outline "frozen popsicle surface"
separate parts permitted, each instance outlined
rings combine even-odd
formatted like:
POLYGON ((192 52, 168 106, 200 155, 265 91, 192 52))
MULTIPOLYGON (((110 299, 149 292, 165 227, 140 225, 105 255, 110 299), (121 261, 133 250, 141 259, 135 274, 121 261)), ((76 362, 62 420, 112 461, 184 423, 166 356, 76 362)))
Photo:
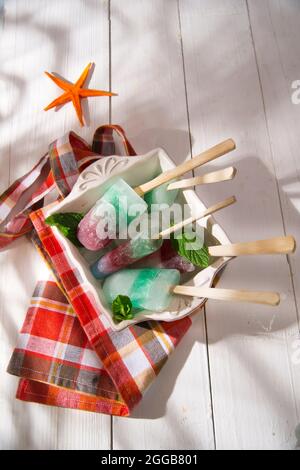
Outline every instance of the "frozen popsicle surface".
POLYGON ((91 266, 91 271, 95 278, 99 279, 103 279, 109 275, 126 267, 132 264, 138 260, 156 251, 161 247, 163 240, 161 239, 156 239, 144 238, 139 236, 124 243, 107 253, 91 266))
POLYGON ((103 284, 103 291, 106 301, 110 306, 118 295, 127 295, 131 300, 133 308, 140 310, 147 310, 160 312, 167 309, 172 299, 172 288, 180 283, 180 274, 178 270, 174 269, 161 269, 154 268, 150 269, 128 269, 120 271, 108 277, 103 284))
MULTIPOLYGON (((141 214, 147 210, 147 203, 122 179, 118 179, 104 194, 100 200, 100 201, 111 205, 115 208, 117 216, 124 217, 128 224, 137 217, 136 216, 141 214), (132 206, 140 206, 138 214, 131 212, 132 206)), ((96 215, 99 213, 99 207, 97 202, 96 215)))
POLYGON ((167 206, 171 206, 175 201, 177 197, 179 190, 177 189, 168 191, 167 189, 171 181, 170 182, 163 184, 160 186, 145 194, 144 198, 148 206, 148 211, 154 210, 159 208, 151 208, 152 205, 166 204, 167 206))
POLYGON ((103 227, 109 227, 110 223, 113 227, 115 222, 118 229, 119 220, 124 221, 127 225, 139 215, 147 211, 147 203, 122 179, 118 179, 104 194, 83 218, 78 227, 77 237, 84 247, 90 250, 95 251, 102 249, 110 243, 111 239, 109 235, 103 235, 103 227))

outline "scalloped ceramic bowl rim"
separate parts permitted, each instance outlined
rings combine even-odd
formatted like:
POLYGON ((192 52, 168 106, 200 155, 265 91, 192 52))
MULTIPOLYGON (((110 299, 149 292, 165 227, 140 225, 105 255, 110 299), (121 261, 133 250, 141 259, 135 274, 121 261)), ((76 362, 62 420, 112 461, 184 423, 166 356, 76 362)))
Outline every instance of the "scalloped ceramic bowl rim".
MULTIPOLYGON (((79 211, 86 211, 91 207, 107 188, 110 182, 121 176, 133 187, 153 178, 153 170, 151 176, 144 177, 145 181, 141 181, 134 171, 143 163, 143 172, 149 166, 158 167, 160 163, 163 170, 174 168, 176 165, 162 148, 157 148, 144 155, 132 157, 116 156, 104 157, 87 167, 81 174, 69 195, 58 204, 48 206, 43 209, 45 218, 57 212, 79 211)), ((148 320, 175 321, 194 313, 203 306, 207 299, 199 298, 190 298, 190 304, 182 309, 179 302, 178 306, 160 313, 144 311, 131 320, 123 321, 117 324, 113 321, 111 312, 101 300, 101 292, 99 284, 93 277, 85 263, 78 249, 58 231, 57 227, 51 227, 56 237, 63 246, 70 266, 78 270, 85 286, 92 295, 99 316, 104 315, 113 331, 119 331, 130 325, 148 320)), ((231 258, 219 258, 211 265, 198 273, 188 285, 211 287, 215 277, 231 258)), ((202 227, 208 228, 214 237, 222 244, 231 243, 224 231, 211 215, 198 222, 202 227)), ((181 193, 193 211, 205 210, 205 206, 194 190, 186 190, 181 193)), ((186 303, 189 298, 184 297, 186 303)), ((175 296, 178 302, 179 296, 175 296)))

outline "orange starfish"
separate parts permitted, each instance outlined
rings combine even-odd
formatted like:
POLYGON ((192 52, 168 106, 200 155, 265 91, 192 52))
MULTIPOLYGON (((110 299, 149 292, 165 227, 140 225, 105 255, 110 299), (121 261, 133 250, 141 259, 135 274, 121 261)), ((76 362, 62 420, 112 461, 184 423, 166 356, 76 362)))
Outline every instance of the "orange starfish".
POLYGON ((89 63, 84 70, 79 78, 74 84, 47 72, 44 73, 57 84, 65 92, 60 96, 51 102, 48 106, 44 108, 45 111, 58 106, 63 105, 70 101, 72 101, 76 111, 78 119, 79 119, 81 126, 84 126, 82 109, 81 106, 81 99, 86 98, 92 96, 114 96, 118 95, 115 93, 99 90, 84 88, 83 87, 91 68, 93 64, 89 63))

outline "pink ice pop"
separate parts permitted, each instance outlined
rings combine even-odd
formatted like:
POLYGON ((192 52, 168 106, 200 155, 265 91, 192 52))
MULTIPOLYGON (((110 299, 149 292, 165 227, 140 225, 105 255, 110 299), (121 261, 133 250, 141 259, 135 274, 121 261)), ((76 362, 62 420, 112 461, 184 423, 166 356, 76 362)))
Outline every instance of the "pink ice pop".
POLYGON ((97 251, 102 249, 109 244, 112 240, 108 236, 105 238, 99 238, 97 234, 97 227, 99 220, 94 217, 91 209, 81 221, 78 226, 77 237, 83 246, 89 250, 93 251, 97 251))
POLYGON ((159 250, 163 242, 163 239, 157 239, 143 238, 140 235, 120 245, 116 248, 110 251, 103 256, 91 266, 91 271, 95 278, 99 279, 103 279, 109 275, 126 267, 156 251, 159 250))
POLYGON ((114 220, 118 227, 119 216, 126 220, 127 225, 134 219, 143 213, 147 211, 147 204, 123 179, 119 178, 103 195, 84 217, 78 225, 77 236, 82 245, 89 250, 96 251, 100 250, 109 244, 112 239, 108 234, 98 230, 100 226, 105 225, 107 230, 109 221, 114 220), (136 210, 131 216, 130 210, 135 206, 136 210))

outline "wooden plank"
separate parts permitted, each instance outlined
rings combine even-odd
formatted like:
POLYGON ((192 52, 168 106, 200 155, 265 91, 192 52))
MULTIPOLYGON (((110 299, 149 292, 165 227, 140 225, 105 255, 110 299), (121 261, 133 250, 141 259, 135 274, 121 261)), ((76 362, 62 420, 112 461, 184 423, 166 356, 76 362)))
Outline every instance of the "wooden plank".
POLYGON ((131 418, 113 418, 113 448, 119 450, 134 449, 214 449, 214 439, 212 427, 212 414, 208 388, 207 369, 207 360, 205 356, 205 340, 203 322, 203 316, 199 316, 188 333, 163 369, 161 373, 146 394, 142 402, 136 409, 131 418))
MULTIPOLYGON (((60 92, 43 74, 44 70, 55 71, 71 80, 75 80, 89 60, 97 63, 91 83, 94 88, 107 88, 109 84, 109 47, 107 1, 101 0, 96 3, 84 3, 79 0, 54 1, 40 0, 21 1, 10 0, 5 3, 5 15, 4 28, 1 33, 1 60, 5 86, 5 113, 1 123, 1 190, 5 189, 9 178, 11 182, 29 170, 37 160, 47 149, 48 143, 72 128, 84 137, 90 139, 96 126, 108 120, 108 99, 89 99, 90 119, 90 128, 81 129, 71 105, 67 105, 56 113, 52 111, 45 113, 42 108, 60 92)), ((108 416, 45 407, 40 405, 17 402, 14 397, 17 380, 6 374, 5 370, 16 340, 36 280, 48 272, 28 242, 22 241, 0 256, 1 261, 0 280, 1 368, 0 413, 3 418, 0 425, 0 440, 2 448, 91 448, 108 448, 110 440, 110 420, 108 416)))
MULTIPOLYGON (((300 54, 300 34, 299 30, 300 12, 300 4, 290 0, 286 2, 278 1, 273 2, 265 1, 262 5, 255 1, 249 1, 249 14, 252 28, 252 32, 261 85, 263 94, 267 126, 270 137, 272 159, 277 180, 277 188, 280 200, 285 232, 294 234, 298 241, 300 237, 300 232, 298 223, 300 208, 297 191, 300 179, 300 167, 298 159, 298 152, 300 141, 298 129, 300 122, 300 106, 293 102, 292 96, 294 92, 293 83, 300 78, 300 70, 299 61, 294 59, 300 54)), ((300 254, 298 250, 294 256, 289 257, 289 267, 292 280, 292 287, 297 307, 298 321, 298 331, 295 327, 289 339, 289 353, 291 364, 291 380, 296 394, 300 386, 299 361, 298 357, 299 349, 299 307, 300 284, 299 267, 300 254)), ((297 403, 297 420, 300 421, 300 407, 298 398, 297 403)))
POLYGON ((111 442, 110 423, 111 420, 109 416, 96 414, 98 413, 85 412, 78 410, 74 411, 74 410, 63 409, 59 411, 58 422, 58 439, 57 448, 65 450, 75 450, 79 449, 90 450, 105 450, 110 449, 111 442))
MULTIPOLYGON (((236 139, 238 152, 204 170, 215 169, 232 163, 238 168, 238 175, 233 182, 218 185, 214 188, 202 187, 198 191, 208 205, 234 193, 239 203, 216 217, 234 242, 280 235, 284 232, 270 145, 250 29, 246 2, 241 0, 231 0, 224 2, 218 0, 193 2, 189 0, 180 3, 183 44, 187 82, 187 89, 194 154, 209 146, 229 137, 236 139)), ((207 322, 217 449, 245 449, 249 448, 276 449, 294 448, 296 442, 294 431, 298 422, 297 407, 294 384, 299 372, 291 362, 290 351, 291 341, 297 330, 295 305, 288 265, 285 257, 257 257, 236 260, 230 264, 221 279, 220 287, 243 288, 280 291, 284 293, 281 306, 275 309, 245 305, 231 305, 214 302, 207 303, 207 322)), ((258 16, 262 2, 256 2, 258 16)), ((266 55, 271 51, 266 47, 266 55)))
MULTIPOLYGON (((39 258, 27 241, 19 241, 13 249, 0 254, 1 265, 0 274, 1 309, 0 307, 1 343, 0 359, 1 363, 1 389, 0 410, 2 418, 0 426, 0 443, 2 449, 56 448, 56 433, 57 411, 46 407, 32 406, 17 401, 14 397, 17 384, 17 379, 6 374, 6 368, 17 338, 17 333, 22 323, 29 299, 38 275, 39 258), (30 266, 30 276, 28 276, 28 266, 30 266), (33 429, 29 434, 28 429, 33 429)), ((21 125, 19 135, 15 142, 15 135, 12 135, 12 128, 18 124, 18 101, 24 99, 20 97, 24 80, 15 73, 14 65, 18 60, 16 38, 17 6, 15 2, 5 2, 5 16, 2 23, 3 27, 1 34, 1 48, 2 74, 4 86, 4 102, 1 111, 2 118, 1 133, 1 192, 18 176, 24 173, 26 164, 23 159, 20 136, 24 136, 21 125), (21 168, 18 173, 15 165, 11 162, 11 158, 17 151, 21 168)), ((21 44, 19 39, 19 49, 21 44)), ((25 127, 29 123, 24 123, 25 127)))
MULTIPOLYGON (((112 120, 124 126, 137 151, 142 154, 158 146, 163 147, 179 163, 188 156, 190 152, 179 22, 176 2, 166 2, 162 0, 148 1, 126 1, 114 0, 111 5, 112 85, 112 89, 120 94, 112 103, 112 120)), ((193 328, 185 338, 134 414, 135 419, 114 418, 113 433, 113 446, 117 449, 151 449, 214 448, 214 443, 204 323, 203 316, 199 316, 193 328)))

